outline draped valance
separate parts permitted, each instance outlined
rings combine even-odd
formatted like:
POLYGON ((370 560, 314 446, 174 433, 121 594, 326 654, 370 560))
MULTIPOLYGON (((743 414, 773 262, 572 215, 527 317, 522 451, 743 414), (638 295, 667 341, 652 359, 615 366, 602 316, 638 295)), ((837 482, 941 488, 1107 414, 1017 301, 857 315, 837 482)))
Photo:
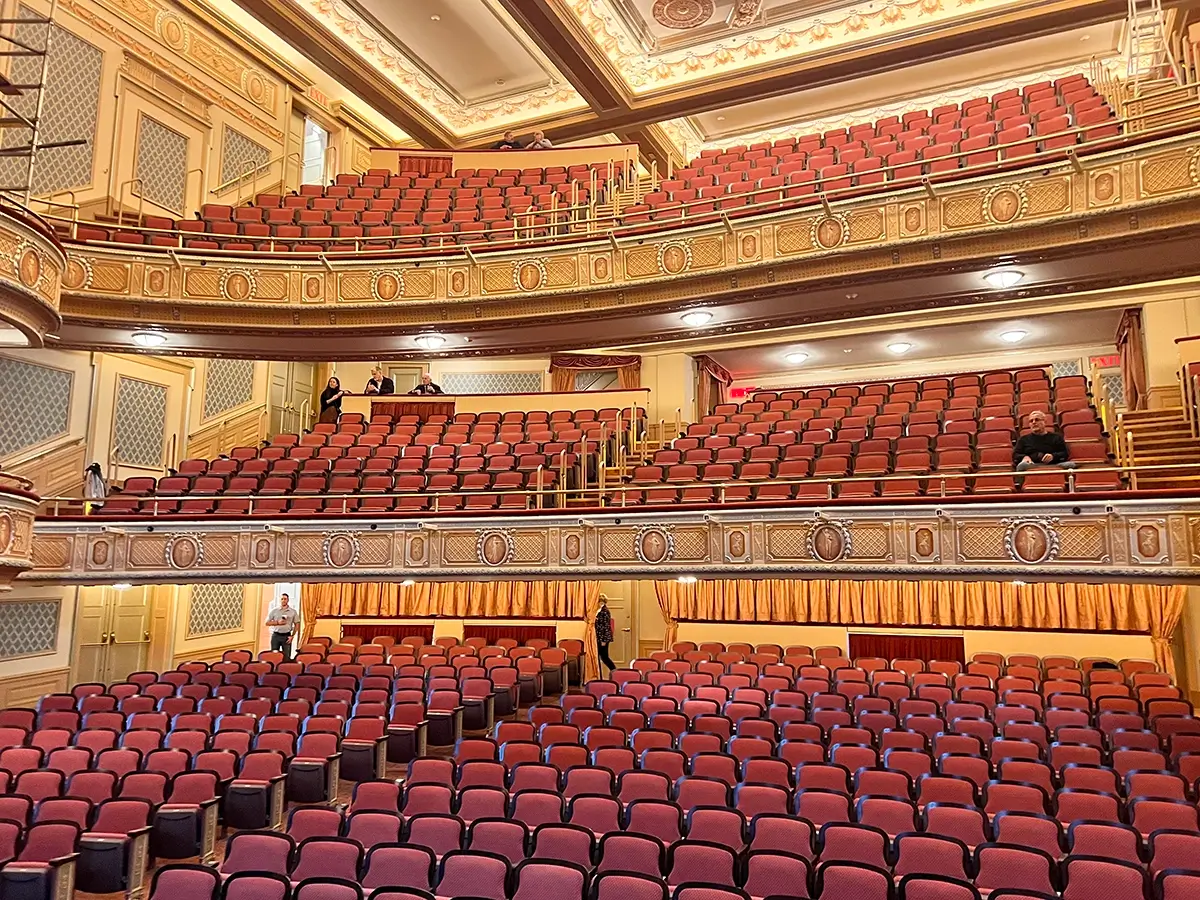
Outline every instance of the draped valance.
POLYGON ((641 357, 637 355, 561 354, 553 354, 550 363, 550 372, 552 380, 552 390, 557 393, 574 391, 575 387, 575 376, 578 371, 605 369, 616 369, 619 388, 623 390, 635 389, 641 387, 641 357))
POLYGON ((1186 586, 1106 584, 872 580, 727 580, 687 582, 655 581, 657 597, 667 627, 663 642, 669 647, 676 639, 679 621, 728 622, 916 627, 927 626, 1142 633, 1151 635, 1158 666, 1173 676, 1175 669, 1170 642, 1179 622, 1186 596, 1186 586))
POLYGON ((317 618, 321 616, 374 616, 392 618, 424 617, 537 619, 576 619, 585 621, 585 650, 588 677, 598 677, 594 623, 599 607, 599 581, 545 581, 450 582, 405 584, 395 583, 320 583, 302 585, 301 605, 304 622, 302 644, 310 638, 317 618))

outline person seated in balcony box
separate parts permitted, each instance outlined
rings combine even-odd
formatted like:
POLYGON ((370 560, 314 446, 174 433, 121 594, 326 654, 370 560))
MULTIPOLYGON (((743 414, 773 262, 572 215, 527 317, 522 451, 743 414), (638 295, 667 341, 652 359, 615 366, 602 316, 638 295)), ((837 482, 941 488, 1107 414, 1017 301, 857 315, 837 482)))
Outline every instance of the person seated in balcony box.
POLYGON ((1066 469, 1072 469, 1076 467, 1074 462, 1068 459, 1069 453, 1065 440, 1060 433, 1051 430, 1047 427, 1045 413, 1038 409, 1029 414, 1028 420, 1030 431, 1017 440, 1013 454, 1013 466, 1018 471, 1025 471, 1036 466, 1055 466, 1066 469))
POLYGON ((513 131, 509 130, 504 132, 503 139, 494 145, 492 149, 501 150, 517 150, 522 149, 522 144, 515 136, 513 131))
POLYGON ((377 365, 372 367, 371 376, 364 389, 365 394, 389 395, 395 393, 395 386, 392 379, 383 374, 381 367, 377 365))
POLYGON ((553 148, 553 143, 545 135, 543 131, 539 130, 533 133, 533 139, 526 149, 532 149, 536 150, 553 148))
POLYGON ((342 400, 345 393, 341 388, 339 379, 335 376, 329 379, 327 386, 320 395, 320 412, 318 421, 322 423, 336 423, 340 415, 342 400))
POLYGON ((410 395, 424 395, 443 394, 444 392, 440 386, 432 382, 431 376, 427 373, 421 375, 420 383, 409 392, 410 395))

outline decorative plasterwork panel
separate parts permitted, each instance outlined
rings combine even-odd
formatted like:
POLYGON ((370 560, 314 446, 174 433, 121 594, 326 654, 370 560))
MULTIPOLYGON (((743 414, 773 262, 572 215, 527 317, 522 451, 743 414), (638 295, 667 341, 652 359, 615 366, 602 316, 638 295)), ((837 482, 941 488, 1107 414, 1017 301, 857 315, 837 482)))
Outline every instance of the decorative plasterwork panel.
POLYGON ((460 102, 343 0, 293 0, 326 27, 332 39, 339 41, 351 52, 358 54, 424 110, 457 134, 462 135, 477 131, 498 130, 508 125, 532 121, 587 108, 587 104, 561 75, 551 86, 500 99, 467 105, 460 102))
POLYGON ((659 52, 647 52, 613 7, 612 0, 569 0, 564 4, 635 95, 693 83, 716 76, 736 74, 858 44, 882 42, 916 29, 926 30, 1014 5, 1013 0, 898 0, 854 6, 731 34, 707 44, 659 52))
POLYGON ((0 598, 0 659, 13 659, 53 652, 57 644, 58 627, 61 604, 59 600, 35 600, 5 601, 0 598))
POLYGON ((0 421, 0 458, 37 445, 67 433, 69 426, 70 401, 74 374, 69 371, 0 356, 0 397, 5 397, 5 409, 0 421))
POLYGON ((125 377, 118 377, 113 421, 115 457, 119 463, 151 468, 162 467, 166 424, 167 386, 125 377))
POLYGON ((224 184, 244 175, 248 177, 258 168, 266 164, 270 157, 269 149, 247 137, 237 130, 226 125, 223 131, 221 155, 220 183, 224 184))
POLYGON ((447 394, 504 394, 541 392, 543 385, 543 373, 539 371, 523 372, 485 372, 447 373, 441 376, 440 385, 447 394))
POLYGON ((1193 135, 1134 155, 1124 152, 1094 156, 1084 174, 1065 166, 1003 174, 962 185, 946 184, 932 197, 922 190, 905 190, 838 203, 828 213, 817 204, 735 220, 728 229, 721 223, 645 235, 614 248, 606 237, 586 246, 548 246, 493 252, 478 244, 470 257, 448 257, 446 267, 435 268, 398 256, 329 255, 326 264, 314 259, 256 260, 252 267, 219 255, 178 254, 178 266, 146 248, 125 251, 73 246, 64 285, 70 296, 68 313, 75 318, 129 319, 131 299, 146 321, 159 321, 167 311, 181 326, 235 324, 290 328, 325 324, 336 313, 338 324, 416 327, 434 321, 484 323, 523 317, 577 316, 780 287, 874 272, 898 273, 907 268, 1010 252, 1085 247, 1088 242, 1172 229, 1195 221, 1193 213, 1163 202, 1200 198, 1200 140, 1193 135), (157 287, 149 291, 143 270, 154 267, 157 287))
POLYGON ((188 614, 187 638, 210 634, 241 630, 244 622, 244 590, 242 584, 200 584, 193 589, 188 614))
MULTIPOLYGON (((45 88, 43 92, 39 134, 39 143, 84 140, 80 146, 52 148, 39 151, 32 179, 33 194, 42 194, 91 184, 104 54, 101 50, 61 27, 53 26, 45 88)), ((14 56, 8 77, 15 84, 38 84, 41 78, 42 59, 34 56, 14 56)), ((28 160, 19 156, 0 161, 0 177, 5 185, 25 185, 28 160)), ((45 45, 46 26, 30 24, 15 26, 14 36, 26 45, 40 48, 45 45)), ((37 115, 37 92, 22 92, 17 96, 6 99, 18 113, 31 118, 37 115)), ((30 144, 30 131, 22 128, 5 128, 0 146, 10 148, 30 144)), ((19 9, 22 18, 38 15, 34 10, 22 5, 19 9)))
POLYGON ((203 411, 203 418, 207 419, 248 403, 253 399, 254 385, 254 364, 253 360, 209 359, 206 366, 203 411))
POLYGON ((573 577, 737 577, 790 575, 1053 579, 1166 579, 1200 581, 1195 542, 1200 534, 1200 501, 1079 501, 1072 506, 1052 503, 1005 504, 949 502, 942 506, 729 509, 689 512, 588 511, 584 518, 550 511, 528 515, 437 519, 436 529, 423 526, 429 514, 411 518, 343 517, 306 521, 293 518, 219 522, 165 518, 153 530, 112 530, 113 520, 39 520, 34 545, 35 571, 22 577, 40 581, 218 581, 398 579, 413 574, 450 579, 573 577))
POLYGON ((181 133, 146 115, 140 115, 136 148, 136 177, 141 184, 134 184, 134 192, 143 196, 147 200, 176 213, 182 213, 186 197, 186 178, 188 155, 188 138, 181 133))
POLYGON ((113 17, 95 9, 81 0, 59 0, 59 9, 67 11, 87 27, 104 36, 126 50, 153 64, 167 76, 203 96, 211 104, 237 117, 254 129, 281 143, 285 133, 277 125, 274 114, 269 119, 256 115, 238 97, 245 97, 256 107, 272 114, 276 107, 283 86, 260 70, 247 66, 244 61, 229 56, 207 41, 191 42, 192 30, 185 20, 176 15, 162 16, 167 4, 146 0, 110 0, 103 5, 148 33, 155 34, 156 22, 184 22, 183 51, 191 53, 192 60, 202 71, 238 90, 238 96, 209 84, 173 61, 174 54, 180 52, 178 35, 171 31, 175 44, 167 43, 176 53, 162 54, 153 44, 144 43, 119 26, 113 17))

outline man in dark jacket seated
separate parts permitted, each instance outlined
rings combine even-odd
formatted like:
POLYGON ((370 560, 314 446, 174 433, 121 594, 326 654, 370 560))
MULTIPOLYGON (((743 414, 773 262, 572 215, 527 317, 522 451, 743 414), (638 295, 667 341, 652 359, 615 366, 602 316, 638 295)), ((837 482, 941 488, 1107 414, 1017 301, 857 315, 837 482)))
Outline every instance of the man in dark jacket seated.
POLYGON ((1014 468, 1018 471, 1025 471, 1036 466, 1055 466, 1065 469, 1074 469, 1077 465, 1068 459, 1069 452, 1062 435, 1047 428, 1045 413, 1036 409, 1028 415, 1030 432, 1020 437, 1014 448, 1013 457, 1014 468))

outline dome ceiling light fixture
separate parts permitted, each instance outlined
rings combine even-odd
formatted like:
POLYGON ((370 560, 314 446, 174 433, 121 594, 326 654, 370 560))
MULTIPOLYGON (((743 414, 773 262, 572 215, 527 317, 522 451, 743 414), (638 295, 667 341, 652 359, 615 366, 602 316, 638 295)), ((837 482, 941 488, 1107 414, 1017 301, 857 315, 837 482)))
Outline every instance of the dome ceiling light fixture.
POLYGON ((1023 272, 1015 269, 999 269, 986 272, 982 276, 984 281, 992 288, 1002 290, 1012 288, 1023 280, 1025 276, 1023 272))
POLYGON ((440 349, 446 344, 447 340, 444 336, 436 333, 418 335, 415 339, 415 343, 424 350, 435 351, 440 349))
POLYGON ((785 359, 789 364, 798 365, 803 363, 809 359, 809 354, 802 352, 792 352, 785 355, 785 359))
POLYGON ((695 584, 697 581, 697 577, 693 575, 680 575, 677 579, 678 582, 682 584, 695 584))
POLYGON ((134 343, 143 348, 155 348, 163 346, 167 341, 167 336, 161 332, 151 331, 140 331, 132 333, 131 337, 134 343))
POLYGON ((999 333, 999 339, 1005 343, 1014 344, 1018 343, 1028 336, 1028 332, 1019 329, 1015 329, 999 333))
POLYGON ((906 353, 913 348, 913 344, 903 341, 897 341, 887 345, 887 349, 894 354, 901 355, 906 353))
POLYGON ((681 316, 683 323, 691 328, 699 328, 703 327, 711 322, 713 318, 713 314, 706 310, 698 309, 687 312, 681 316))

